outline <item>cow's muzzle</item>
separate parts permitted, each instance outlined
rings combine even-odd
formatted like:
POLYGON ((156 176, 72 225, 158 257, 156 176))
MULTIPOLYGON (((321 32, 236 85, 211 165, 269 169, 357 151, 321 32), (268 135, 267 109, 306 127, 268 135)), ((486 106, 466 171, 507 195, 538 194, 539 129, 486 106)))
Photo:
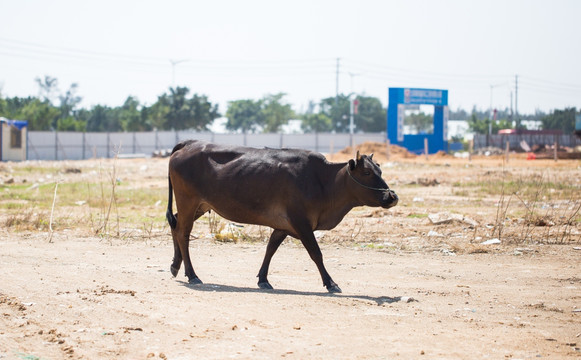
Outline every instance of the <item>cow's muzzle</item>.
POLYGON ((396 205, 397 205, 399 199, 395 192, 392 190, 388 190, 384 192, 381 207, 386 208, 390 208, 396 205))

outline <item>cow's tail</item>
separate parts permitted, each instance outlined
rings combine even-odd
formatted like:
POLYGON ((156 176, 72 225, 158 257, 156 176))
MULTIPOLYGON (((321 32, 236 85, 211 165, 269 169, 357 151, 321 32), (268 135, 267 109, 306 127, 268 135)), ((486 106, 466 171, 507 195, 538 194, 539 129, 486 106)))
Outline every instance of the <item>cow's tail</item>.
POLYGON ((174 214, 173 213, 172 207, 173 199, 173 190, 170 176, 168 175, 168 185, 169 190, 168 199, 168 204, 166 213, 166 217, 171 228, 175 229, 177 225, 177 220, 174 214))
MULTIPOLYGON (((172 185, 171 178, 168 170, 168 204, 166 213, 166 217, 171 228, 175 229, 177 225, 177 219, 175 214, 174 216, 172 207, 173 203, 173 189, 172 185)), ((179 143, 173 148, 171 154, 173 155, 177 151, 181 149, 192 141, 185 141, 179 143)))

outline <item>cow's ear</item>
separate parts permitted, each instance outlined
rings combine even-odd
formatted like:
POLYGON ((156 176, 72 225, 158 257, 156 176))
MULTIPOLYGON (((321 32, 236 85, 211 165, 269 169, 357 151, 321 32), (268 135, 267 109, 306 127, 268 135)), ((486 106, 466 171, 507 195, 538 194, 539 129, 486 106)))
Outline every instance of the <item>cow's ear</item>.
POLYGON ((356 164, 354 160, 352 159, 350 159, 349 162, 349 168, 350 170, 354 170, 356 166, 356 164))

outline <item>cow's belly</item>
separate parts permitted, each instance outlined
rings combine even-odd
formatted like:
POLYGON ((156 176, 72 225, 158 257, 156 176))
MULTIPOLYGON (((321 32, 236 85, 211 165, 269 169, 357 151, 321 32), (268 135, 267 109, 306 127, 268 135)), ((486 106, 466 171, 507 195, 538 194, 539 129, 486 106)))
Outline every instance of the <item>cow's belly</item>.
POLYGON ((267 207, 254 208, 240 204, 232 202, 226 206, 220 206, 216 204, 208 204, 209 207, 222 217, 233 222, 265 226, 275 229, 290 231, 292 230, 287 212, 277 208, 267 207))

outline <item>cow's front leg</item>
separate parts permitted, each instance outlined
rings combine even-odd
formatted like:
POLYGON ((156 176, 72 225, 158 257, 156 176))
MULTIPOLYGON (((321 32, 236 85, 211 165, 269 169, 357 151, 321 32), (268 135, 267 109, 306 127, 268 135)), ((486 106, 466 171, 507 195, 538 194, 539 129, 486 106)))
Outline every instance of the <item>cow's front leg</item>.
POLYGON ((319 271, 323 281, 324 285, 330 293, 341 293, 342 291, 338 285, 334 282, 328 273, 324 265, 322 253, 319 247, 315 237, 312 230, 310 226, 303 225, 295 226, 295 227, 302 243, 308 252, 311 258, 315 263, 319 271))
POLYGON ((267 279, 269 266, 271 261, 272 257, 286 237, 287 233, 283 231, 279 230, 274 230, 270 237, 267 247, 264 259, 258 275, 258 287, 262 289, 273 289, 273 288, 267 279))

